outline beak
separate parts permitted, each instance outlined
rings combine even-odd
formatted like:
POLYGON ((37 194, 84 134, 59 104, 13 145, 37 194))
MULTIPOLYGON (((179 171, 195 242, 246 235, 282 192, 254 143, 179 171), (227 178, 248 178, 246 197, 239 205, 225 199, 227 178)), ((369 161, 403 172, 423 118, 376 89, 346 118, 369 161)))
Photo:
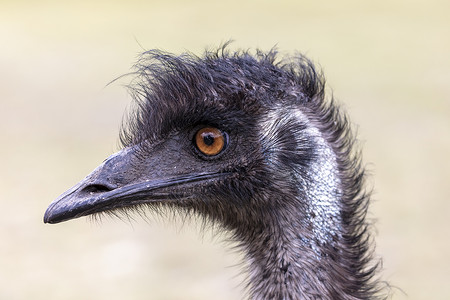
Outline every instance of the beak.
POLYGON ((173 200, 179 201, 195 197, 195 187, 210 185, 227 175, 228 173, 200 171, 206 169, 199 167, 196 173, 195 168, 185 169, 176 163, 181 161, 178 152, 169 151, 169 155, 161 149, 156 151, 150 158, 143 158, 136 146, 125 148, 107 159, 83 180, 53 201, 47 209, 44 216, 44 223, 57 223, 84 216, 100 212, 147 203, 168 201, 173 200), (170 153, 178 157, 170 158, 170 153))

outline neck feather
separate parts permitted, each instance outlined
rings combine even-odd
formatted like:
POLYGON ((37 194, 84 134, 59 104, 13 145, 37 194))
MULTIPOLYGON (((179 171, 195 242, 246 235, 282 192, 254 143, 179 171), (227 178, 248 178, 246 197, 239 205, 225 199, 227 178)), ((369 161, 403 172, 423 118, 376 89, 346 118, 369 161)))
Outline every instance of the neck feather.
POLYGON ((361 194, 362 174, 358 166, 348 162, 349 157, 339 158, 335 151, 348 152, 345 145, 332 145, 303 113, 289 108, 278 108, 264 117, 261 133, 266 159, 274 175, 271 179, 278 190, 278 194, 275 198, 272 193, 267 193, 259 203, 266 203, 265 215, 253 224, 244 230, 245 234, 241 239, 246 250, 250 269, 250 293, 252 299, 373 299, 376 291, 372 278, 376 268, 368 266, 371 256, 364 218, 366 211, 368 198, 365 194, 361 194), (355 174, 348 174, 352 166, 355 174), (292 136, 287 136, 285 132, 292 132, 292 136))

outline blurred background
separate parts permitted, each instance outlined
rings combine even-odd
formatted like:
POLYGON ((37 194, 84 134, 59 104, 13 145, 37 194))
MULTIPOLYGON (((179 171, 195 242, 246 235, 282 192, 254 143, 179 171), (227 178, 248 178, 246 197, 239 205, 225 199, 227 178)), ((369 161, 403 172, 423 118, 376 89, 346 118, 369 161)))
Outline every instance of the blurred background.
POLYGON ((393 299, 450 299, 450 187, 450 2, 437 0, 421 1, 281 1, 65 1, 2 1, 0 8, 0 299, 242 299, 239 257, 218 237, 202 232, 196 224, 172 225, 152 215, 147 222, 138 217, 133 223, 107 218, 97 223, 84 218, 57 225, 43 225, 43 213, 50 202, 81 179, 118 148, 118 132, 124 111, 131 101, 122 80, 108 85, 110 81, 128 72, 142 50, 158 48, 177 53, 187 50, 200 55, 204 49, 214 47, 230 39, 236 40, 230 48, 260 48, 266 51, 276 45, 282 53, 302 52, 322 66, 335 97, 345 105, 358 129, 364 148, 364 157, 373 175, 370 180, 375 189, 370 217, 377 220, 377 254, 384 259, 383 277, 402 291, 395 291, 393 299))

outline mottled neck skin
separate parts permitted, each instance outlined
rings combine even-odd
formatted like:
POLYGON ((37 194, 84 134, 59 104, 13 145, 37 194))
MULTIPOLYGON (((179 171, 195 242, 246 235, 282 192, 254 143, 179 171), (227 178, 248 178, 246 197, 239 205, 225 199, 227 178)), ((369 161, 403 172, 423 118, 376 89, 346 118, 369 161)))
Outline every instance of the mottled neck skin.
POLYGON ((287 229, 290 224, 284 224, 284 228, 276 228, 272 227, 270 231, 262 232, 254 237, 255 240, 251 241, 252 246, 247 248, 250 265, 251 299, 333 299, 332 295, 324 288, 326 283, 319 273, 323 273, 324 258, 317 257, 317 255, 301 237, 287 229), (262 247, 254 247, 259 244, 262 247), (328 295, 324 294, 324 290, 328 295))
POLYGON ((339 270, 333 270, 336 266, 336 258, 329 254, 329 250, 333 251, 331 244, 325 244, 319 245, 328 250, 318 249, 317 240, 311 233, 301 233, 297 232, 299 226, 307 226, 307 224, 293 224, 289 222, 288 217, 284 220, 280 220, 276 226, 267 227, 245 242, 250 266, 250 276, 249 280, 252 284, 250 288, 251 299, 354 299, 344 296, 344 291, 340 291, 333 277, 333 273, 339 270))
POLYGON ((342 217, 344 212, 342 183, 339 177, 338 161, 333 149, 303 113, 292 114, 292 108, 280 108, 265 117, 262 128, 263 141, 268 141, 266 159, 275 177, 271 179, 278 191, 276 198, 269 192, 259 200, 267 206, 260 211, 265 215, 247 226, 241 237, 249 261, 250 285, 250 299, 373 299, 363 284, 367 276, 361 274, 364 261, 360 258, 365 255, 365 245, 353 237, 352 228, 345 224, 342 217), (292 137, 280 136, 278 129, 290 127, 299 130, 292 137), (287 165, 282 155, 288 155, 293 164, 287 165))

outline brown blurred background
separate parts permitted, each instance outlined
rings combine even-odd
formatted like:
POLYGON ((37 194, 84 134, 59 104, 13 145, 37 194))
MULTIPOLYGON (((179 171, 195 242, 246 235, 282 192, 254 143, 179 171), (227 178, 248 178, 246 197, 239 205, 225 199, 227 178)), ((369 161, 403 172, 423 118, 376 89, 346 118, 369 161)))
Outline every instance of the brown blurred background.
POLYGON ((42 218, 47 205, 61 193, 81 179, 105 158, 118 149, 117 138, 122 115, 130 100, 122 81, 107 85, 110 81, 127 72, 143 49, 159 48, 178 53, 188 50, 200 55, 204 48, 216 46, 229 39, 235 40, 231 48, 259 48, 267 50, 276 45, 282 52, 291 53, 297 50, 307 55, 322 66, 335 96, 344 103, 359 130, 359 136, 364 143, 364 158, 373 174, 371 181, 375 189, 371 218, 377 218, 377 253, 384 258, 384 278, 407 294, 397 291, 393 299, 450 299, 450 158, 450 1, 426 1, 267 1, 6 1, 2 0, 0 6, 0 299, 240 299, 239 255, 228 249, 221 238, 201 233, 195 224, 173 226, 154 216, 147 222, 138 217, 133 223, 107 218, 99 224, 84 218, 57 225, 43 225, 42 218))

